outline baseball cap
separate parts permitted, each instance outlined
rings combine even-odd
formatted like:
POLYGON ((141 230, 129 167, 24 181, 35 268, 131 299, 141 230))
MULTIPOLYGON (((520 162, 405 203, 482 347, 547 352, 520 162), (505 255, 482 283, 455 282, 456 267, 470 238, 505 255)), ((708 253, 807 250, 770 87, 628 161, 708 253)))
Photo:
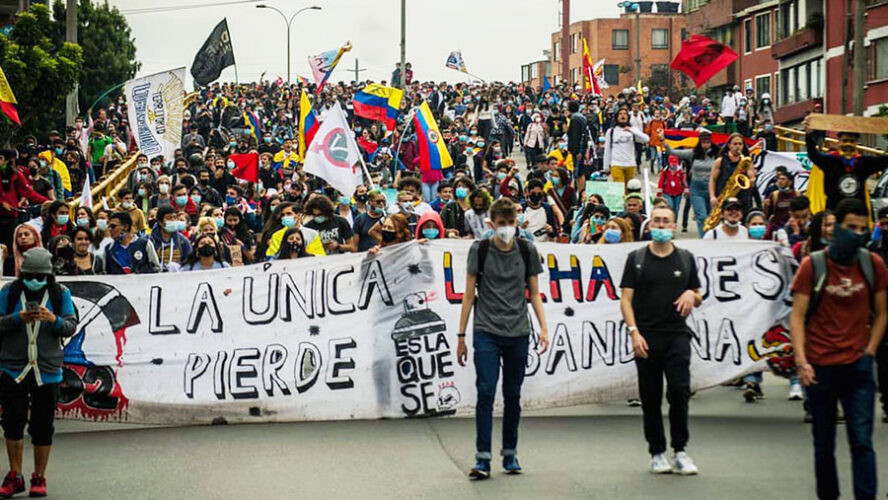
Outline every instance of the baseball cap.
POLYGON ((739 199, 735 197, 727 197, 722 204, 722 211, 734 208, 738 208, 742 209, 743 206, 739 199))

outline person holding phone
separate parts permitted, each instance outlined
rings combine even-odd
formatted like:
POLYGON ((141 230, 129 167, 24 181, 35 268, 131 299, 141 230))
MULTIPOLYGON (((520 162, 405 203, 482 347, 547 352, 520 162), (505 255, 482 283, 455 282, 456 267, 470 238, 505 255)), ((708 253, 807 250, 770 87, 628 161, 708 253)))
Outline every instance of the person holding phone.
POLYGON ((30 482, 30 497, 45 497, 47 492, 45 475, 54 433, 54 414, 57 406, 64 354, 61 340, 74 334, 77 323, 73 301, 69 290, 55 281, 51 253, 41 246, 25 251, 18 279, 0 289, 0 400, 3 410, 0 420, 4 434, 11 469, 0 484, 0 498, 8 498, 25 491, 23 471, 24 430, 27 423, 34 450, 34 468, 30 482))

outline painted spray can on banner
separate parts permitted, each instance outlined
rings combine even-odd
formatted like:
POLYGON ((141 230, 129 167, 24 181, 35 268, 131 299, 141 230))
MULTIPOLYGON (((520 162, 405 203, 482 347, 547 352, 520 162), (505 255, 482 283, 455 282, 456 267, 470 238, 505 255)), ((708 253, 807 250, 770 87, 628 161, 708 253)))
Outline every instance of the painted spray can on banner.
POLYGON ((396 354, 396 368, 400 394, 400 408, 406 417, 422 417, 441 416, 454 414, 461 399, 460 393, 454 382, 454 372, 455 358, 446 334, 446 323, 441 317, 429 308, 426 292, 418 292, 406 296, 403 301, 404 313, 397 321, 391 334, 396 354))

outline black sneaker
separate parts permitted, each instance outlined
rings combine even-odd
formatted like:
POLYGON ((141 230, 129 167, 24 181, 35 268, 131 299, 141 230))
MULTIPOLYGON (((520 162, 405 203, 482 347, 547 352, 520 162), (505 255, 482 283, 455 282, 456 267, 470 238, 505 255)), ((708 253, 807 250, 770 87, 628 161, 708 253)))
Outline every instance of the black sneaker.
POLYGON ((758 399, 757 394, 761 391, 755 387, 758 384, 751 383, 747 383, 744 389, 743 397, 747 403, 754 403, 758 399))
POLYGON ((478 460, 475 465, 471 470, 469 474, 469 477, 476 480, 482 480, 490 478, 490 460, 478 460))

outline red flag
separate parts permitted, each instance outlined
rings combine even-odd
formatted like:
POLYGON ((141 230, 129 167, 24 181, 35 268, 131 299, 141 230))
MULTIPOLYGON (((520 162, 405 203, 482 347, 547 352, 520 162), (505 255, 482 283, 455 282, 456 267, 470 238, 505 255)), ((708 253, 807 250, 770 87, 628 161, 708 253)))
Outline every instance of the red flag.
POLYGON ((230 173, 236 178, 242 179, 252 183, 258 183, 258 163, 259 155, 256 153, 249 153, 245 154, 231 154, 227 158, 235 162, 235 167, 230 173))
POLYGON ((693 35, 682 43, 682 47, 670 65, 671 68, 684 72, 692 79, 698 88, 713 76, 736 60, 739 56, 730 47, 702 35, 693 35))
POLYGON ((275 82, 275 86, 280 87, 282 86, 283 82, 283 80, 281 76, 279 76, 275 82))

